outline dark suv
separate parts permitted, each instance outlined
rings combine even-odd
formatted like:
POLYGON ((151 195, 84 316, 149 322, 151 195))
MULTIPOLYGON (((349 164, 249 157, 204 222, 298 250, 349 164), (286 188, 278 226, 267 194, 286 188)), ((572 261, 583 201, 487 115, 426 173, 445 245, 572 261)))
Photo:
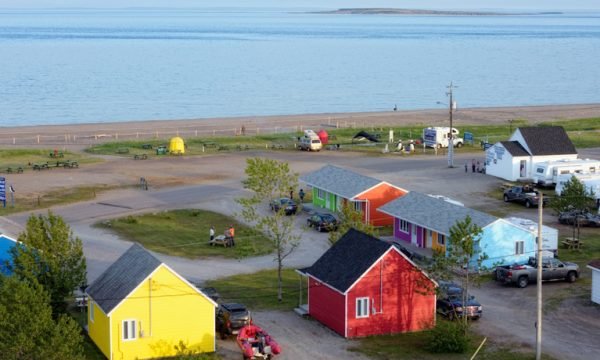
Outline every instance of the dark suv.
POLYGON ((216 315, 216 330, 219 334, 221 339, 224 339, 231 335, 236 335, 241 328, 251 323, 251 318, 250 313, 244 305, 237 303, 224 303, 219 305, 216 315))
POLYGON ((312 215, 307 219, 307 225, 310 227, 315 227, 316 230, 320 232, 323 231, 333 231, 337 230, 338 226, 338 221, 333 215, 324 213, 316 213, 312 215))
POLYGON ((437 312, 451 320, 457 317, 467 316, 467 317, 475 320, 480 318, 482 315, 482 305, 472 296, 467 293, 466 300, 466 304, 463 304, 463 290, 460 285, 450 282, 439 281, 440 293, 437 299, 437 312))

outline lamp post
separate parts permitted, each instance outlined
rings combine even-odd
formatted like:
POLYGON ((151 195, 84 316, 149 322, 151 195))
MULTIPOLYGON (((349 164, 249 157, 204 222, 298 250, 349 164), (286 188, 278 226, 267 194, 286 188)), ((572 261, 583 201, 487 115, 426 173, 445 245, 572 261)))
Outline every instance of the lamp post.
MULTIPOLYGON (((449 104, 448 102, 449 112, 449 116, 450 128, 448 136, 448 167, 453 169, 454 165, 454 153, 453 130, 453 113, 456 109, 456 103, 453 99, 453 89, 458 88, 457 86, 454 86, 452 82, 447 86, 448 92, 446 94, 449 98, 449 104)), ((437 104, 445 104, 438 101, 437 104)))

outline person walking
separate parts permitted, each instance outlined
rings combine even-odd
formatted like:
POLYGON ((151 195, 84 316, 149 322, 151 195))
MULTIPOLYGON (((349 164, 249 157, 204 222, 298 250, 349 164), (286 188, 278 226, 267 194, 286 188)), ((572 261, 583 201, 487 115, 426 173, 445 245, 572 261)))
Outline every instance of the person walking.
POLYGON ((215 231, 214 226, 211 226, 209 230, 209 235, 211 243, 214 239, 215 235, 215 231))
POLYGON ((465 172, 466 173, 468 173, 468 162, 466 162, 464 166, 465 172))
POLYGON ((300 202, 303 203, 305 195, 304 191, 302 190, 304 189, 300 189, 299 194, 300 202))

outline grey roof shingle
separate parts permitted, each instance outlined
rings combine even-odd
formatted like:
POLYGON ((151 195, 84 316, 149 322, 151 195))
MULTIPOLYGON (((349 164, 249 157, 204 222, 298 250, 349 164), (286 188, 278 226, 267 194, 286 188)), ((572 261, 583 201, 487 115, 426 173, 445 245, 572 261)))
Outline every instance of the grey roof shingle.
POLYGON ((341 168, 331 165, 326 165, 320 169, 300 177, 300 180, 313 187, 325 190, 325 191, 339 195, 344 198, 351 199, 357 195, 383 182, 382 181, 341 168))
POLYGON ((523 137, 530 151, 532 156, 541 155, 554 155, 577 154, 575 147, 569 138, 563 127, 559 126, 541 126, 539 127, 524 127, 518 129, 523 137))
POLYGON ((393 216, 449 236, 450 228, 458 221, 463 221, 468 214, 474 223, 483 228, 497 220, 498 218, 476 210, 450 203, 441 199, 434 198, 417 192, 411 191, 405 195, 390 202, 378 209, 393 216))
POLYGON ((392 245, 376 238, 354 229, 351 229, 345 234, 310 267, 299 270, 300 272, 311 275, 320 281, 344 293, 368 270, 370 266, 386 252, 392 245))
POLYGON ((519 142, 515 141, 502 141, 500 142, 509 153, 514 157, 525 156, 529 156, 528 152, 519 142))
POLYGON ((145 279, 158 267, 163 263, 155 257, 140 245, 134 244, 118 259, 96 280, 90 285, 86 291, 93 300, 107 315, 145 279))

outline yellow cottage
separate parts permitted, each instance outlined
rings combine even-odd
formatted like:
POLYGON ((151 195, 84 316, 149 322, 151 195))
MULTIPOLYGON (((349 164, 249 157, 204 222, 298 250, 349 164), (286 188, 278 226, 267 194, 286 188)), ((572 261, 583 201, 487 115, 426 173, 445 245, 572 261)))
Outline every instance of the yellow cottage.
POLYGON ((217 304, 165 264, 159 260, 141 246, 134 244, 87 289, 88 300, 88 334, 108 359, 144 359, 177 355, 176 347, 183 343, 187 348, 202 352, 215 352, 215 309, 217 304))

